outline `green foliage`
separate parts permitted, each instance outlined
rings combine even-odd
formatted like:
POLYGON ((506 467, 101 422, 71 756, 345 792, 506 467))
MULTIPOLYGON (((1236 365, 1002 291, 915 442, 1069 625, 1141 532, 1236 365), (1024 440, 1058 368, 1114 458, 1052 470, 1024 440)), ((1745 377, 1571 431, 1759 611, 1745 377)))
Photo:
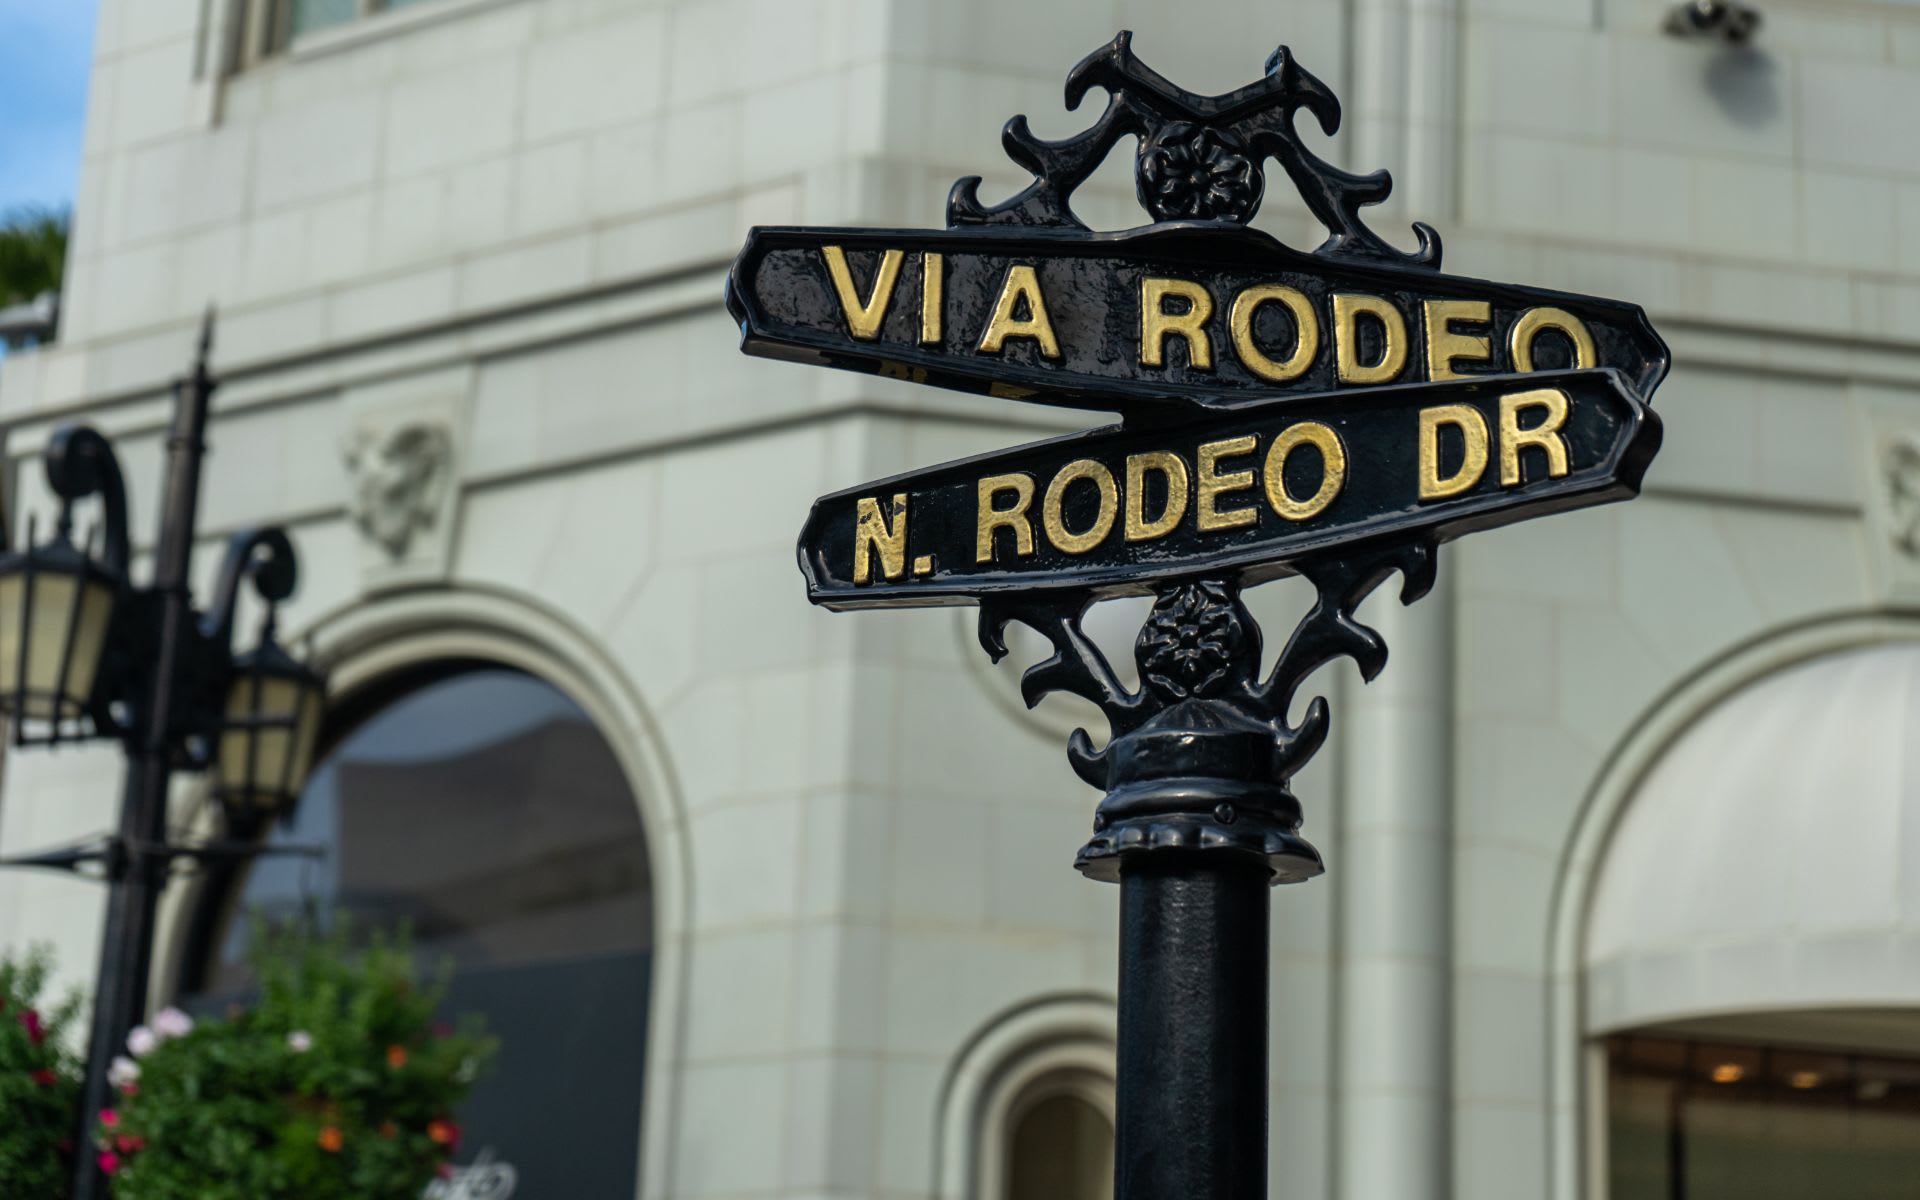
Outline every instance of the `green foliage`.
POLYGON ((35 946, 23 959, 0 958, 0 1195, 12 1200, 58 1200, 66 1194, 69 1163, 65 1147, 70 1146, 79 1093, 79 1067, 64 1039, 80 1008, 77 995, 50 1009, 39 1007, 51 964, 47 949, 35 946))
POLYGON ((69 217, 65 211, 37 208, 13 210, 0 219, 0 307, 29 302, 48 292, 57 292, 61 286, 69 232, 69 217))
POLYGON ((494 1046, 476 1031, 436 1027, 433 1014, 444 992, 444 979, 429 987, 417 983, 404 940, 374 939, 367 949, 350 953, 345 929, 323 939, 256 929, 253 959, 262 984, 257 1006, 187 1026, 181 1013, 163 1014, 152 1022, 153 1047, 138 1061, 138 1077, 102 1129, 101 1148, 113 1170, 115 1200, 416 1200, 455 1148, 459 1133, 451 1115, 494 1046))

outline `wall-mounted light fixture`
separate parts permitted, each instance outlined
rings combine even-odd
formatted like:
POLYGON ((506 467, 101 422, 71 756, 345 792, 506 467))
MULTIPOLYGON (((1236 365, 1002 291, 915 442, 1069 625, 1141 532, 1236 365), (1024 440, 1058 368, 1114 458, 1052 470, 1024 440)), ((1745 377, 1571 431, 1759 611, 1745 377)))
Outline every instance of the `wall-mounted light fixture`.
POLYGON ((1686 0, 1669 10, 1663 28, 1668 35, 1684 39, 1716 40, 1728 45, 1741 46, 1749 44, 1763 25, 1763 14, 1755 8, 1738 0, 1686 0))

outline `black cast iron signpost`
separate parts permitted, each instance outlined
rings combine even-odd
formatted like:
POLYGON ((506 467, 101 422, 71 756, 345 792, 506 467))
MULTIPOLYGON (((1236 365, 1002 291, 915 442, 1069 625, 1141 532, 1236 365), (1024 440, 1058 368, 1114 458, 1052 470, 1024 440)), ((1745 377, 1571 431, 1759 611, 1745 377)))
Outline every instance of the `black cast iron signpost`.
POLYGON ((1466 532, 1633 496, 1661 438, 1647 401, 1668 368, 1668 352, 1637 305, 1444 275, 1438 234, 1417 224, 1418 251, 1400 252, 1367 229, 1357 212, 1388 197, 1388 174, 1349 175, 1314 156, 1293 127, 1302 108, 1336 131, 1338 100, 1281 47, 1258 82, 1221 97, 1190 94, 1141 64, 1123 33, 1070 72, 1068 107, 1099 86, 1110 99, 1091 129, 1058 143, 1038 140, 1016 116, 1002 140, 1035 181, 1005 204, 982 205, 971 177, 951 191, 947 230, 753 229, 727 283, 746 352, 1041 403, 1117 412, 1121 423, 863 485, 816 501, 798 545, 810 600, 835 609, 978 603, 982 645, 999 659, 1011 620, 1040 631, 1054 651, 1022 678, 1028 703, 1060 690, 1093 700, 1111 723, 1104 749, 1078 730, 1067 747, 1074 771, 1105 794, 1077 868, 1122 886, 1116 1192, 1126 1200, 1265 1197, 1269 886, 1322 873, 1288 781, 1326 738, 1329 710, 1319 697, 1291 724, 1292 698, 1310 671, 1344 654, 1371 680, 1386 663, 1385 642, 1352 615, 1364 597, 1396 570, 1409 604, 1432 586, 1437 546, 1466 532), (1137 137, 1136 192, 1156 224, 1115 234, 1089 231, 1070 210, 1071 195, 1119 140, 1137 137), (1134 648, 1142 685, 1128 690, 1079 626, 1090 604, 1111 596, 1146 593, 1157 599, 1134 648), (1243 587, 1292 573, 1311 580, 1319 598, 1264 677, 1259 630, 1239 597, 1243 587), (1246 226, 1261 203, 1266 161, 1277 160, 1329 237, 1311 254, 1246 226))

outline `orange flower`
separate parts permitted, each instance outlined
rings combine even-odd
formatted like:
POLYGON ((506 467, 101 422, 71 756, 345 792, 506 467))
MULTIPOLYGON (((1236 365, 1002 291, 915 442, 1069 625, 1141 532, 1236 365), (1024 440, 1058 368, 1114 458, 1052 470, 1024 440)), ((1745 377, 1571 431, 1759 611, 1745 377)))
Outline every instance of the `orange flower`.
POLYGON ((405 1047, 396 1044, 388 1047, 386 1052, 387 1062, 390 1068, 396 1070, 402 1069, 407 1065, 409 1054, 405 1047))
POLYGON ((457 1145, 461 1135, 459 1127, 452 1122, 437 1118, 429 1123, 427 1130, 430 1140, 437 1144, 451 1149, 457 1145))
POLYGON ((317 1139, 320 1148, 327 1153, 339 1153, 343 1147, 344 1139, 342 1132, 338 1127, 330 1125, 321 1129, 317 1139))

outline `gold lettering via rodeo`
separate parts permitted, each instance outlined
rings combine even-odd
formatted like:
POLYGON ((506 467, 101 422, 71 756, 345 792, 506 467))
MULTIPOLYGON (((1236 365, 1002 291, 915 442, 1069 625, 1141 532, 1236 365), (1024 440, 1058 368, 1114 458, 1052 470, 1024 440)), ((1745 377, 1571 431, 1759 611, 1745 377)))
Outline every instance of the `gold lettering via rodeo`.
MULTIPOLYGON (((1326 343, 1332 344, 1335 380, 1342 386, 1377 386, 1401 380, 1413 358, 1408 315, 1387 298, 1364 293, 1333 292, 1326 326, 1314 301, 1295 287, 1260 283, 1236 291, 1227 307, 1227 338, 1235 358, 1247 372, 1265 383, 1289 383, 1308 374, 1326 343), (1279 359, 1256 339, 1253 322, 1262 308, 1270 305, 1283 312, 1293 332, 1292 349, 1279 359), (1370 361, 1362 361, 1361 320, 1378 325, 1377 346, 1370 361)), ((1572 368, 1599 366, 1596 342, 1582 319, 1561 308, 1540 305, 1520 311, 1510 326, 1505 344, 1507 368, 1497 364, 1490 329, 1494 314, 1488 300, 1428 299, 1419 302, 1414 321, 1423 343, 1422 376, 1430 382, 1463 378, 1459 363, 1486 363, 1491 370, 1534 371, 1534 343, 1546 330, 1560 333, 1572 346, 1572 368)), ((1188 369, 1214 371, 1217 348, 1208 327, 1218 308, 1213 295, 1202 282, 1149 275, 1140 282, 1140 367, 1167 370, 1171 342, 1182 343, 1188 369)), ((1003 354, 1009 341, 1030 340, 1046 360, 1063 357, 1038 267, 1016 262, 1007 266, 991 313, 974 347, 980 354, 1003 354)), ((862 341, 879 341, 906 259, 906 251, 891 248, 880 252, 869 291, 862 297, 842 246, 825 246, 820 251, 850 336, 862 341)), ((943 254, 921 254, 919 345, 943 345, 946 265, 943 254)))
MULTIPOLYGON (((1310 298, 1296 288, 1276 284, 1248 286, 1235 294, 1229 309, 1229 339, 1236 358, 1249 373, 1264 382, 1285 383, 1304 377, 1316 360, 1323 340, 1319 314, 1310 298), (1284 310, 1293 333, 1293 348, 1284 360, 1275 360, 1255 339, 1253 324, 1258 309, 1271 303, 1284 310)), ((1410 358, 1406 316, 1387 299, 1362 293, 1334 293, 1331 298, 1331 329, 1336 379, 1341 385, 1378 386, 1399 380, 1410 358), (1361 361, 1360 318, 1379 323, 1379 351, 1372 362, 1361 361)), ((1170 339, 1184 343, 1187 365, 1194 370, 1214 370, 1215 350, 1207 325, 1214 312, 1213 296, 1201 283, 1151 276, 1142 281, 1139 364, 1145 368, 1165 368, 1170 339)), ((1492 304, 1483 300, 1426 299, 1419 308, 1425 348, 1425 379, 1435 381, 1463 378, 1455 363, 1493 361, 1490 335, 1470 328, 1492 325, 1492 304)), ((1533 347, 1540 333, 1551 329, 1564 335, 1573 347, 1573 368, 1596 366, 1599 355, 1591 332, 1578 317, 1560 308, 1542 306, 1523 310, 1509 330, 1508 353, 1514 372, 1534 371, 1533 347)))
MULTIPOLYGON (((1108 541, 1117 527, 1126 544, 1150 543, 1174 533, 1192 512, 1194 532, 1207 534, 1258 524, 1264 506, 1283 521, 1301 523, 1322 514, 1340 496, 1349 476, 1349 454, 1338 432, 1324 423, 1302 420, 1283 429, 1269 441, 1262 458, 1258 436, 1250 434, 1199 444, 1190 462, 1175 451, 1155 450, 1128 455, 1119 474, 1097 459, 1078 459, 1059 467, 1042 491, 1033 475, 1018 472, 982 477, 976 483, 975 565, 992 565, 1007 551, 1014 560, 1034 556, 1041 539, 1064 555, 1085 555, 1108 541), (1292 456, 1304 446, 1316 450, 1321 466, 1319 483, 1310 495, 1296 495, 1284 477, 1292 456), (1096 504, 1079 529, 1069 526, 1066 513, 1067 492, 1078 483, 1092 486, 1096 504), (1149 511, 1147 479, 1156 474, 1164 485, 1165 498, 1157 512, 1149 511)), ((1568 393, 1556 388, 1538 388, 1501 395, 1493 427, 1478 408, 1465 404, 1431 406, 1418 413, 1416 489, 1421 504, 1467 493, 1483 480, 1497 446, 1499 486, 1510 489, 1525 482, 1521 452, 1532 447, 1544 455, 1547 478, 1561 478, 1570 472, 1569 451, 1563 430, 1571 411, 1568 393), (1454 431, 1463 447, 1458 465, 1442 474, 1442 430, 1454 431)), ((855 507, 853 583, 858 586, 933 573, 937 562, 932 554, 907 560, 909 495, 896 492, 883 509, 881 497, 858 497, 855 507)))

